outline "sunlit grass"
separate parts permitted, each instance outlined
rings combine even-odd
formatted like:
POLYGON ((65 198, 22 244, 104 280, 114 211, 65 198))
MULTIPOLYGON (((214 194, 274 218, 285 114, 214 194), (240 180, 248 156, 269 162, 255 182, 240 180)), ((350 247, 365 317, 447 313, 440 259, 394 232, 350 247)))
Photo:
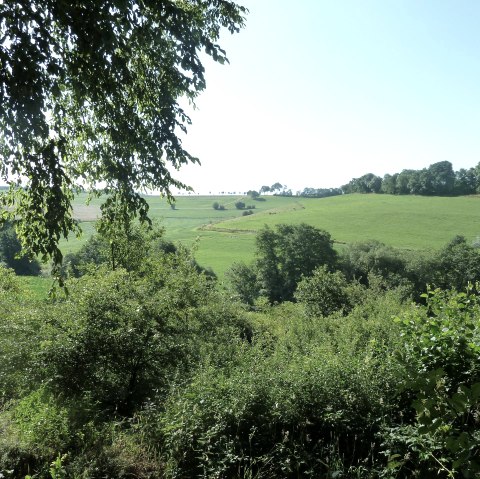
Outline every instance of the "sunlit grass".
POLYGON ((20 276, 18 277, 22 289, 24 298, 28 300, 44 300, 48 298, 48 294, 51 288, 53 283, 52 278, 45 277, 39 276, 20 276))
MULTIPOLYGON (((279 223, 289 223, 298 224, 304 222, 328 231, 338 246, 358 241, 376 239, 392 246, 406 249, 421 250, 438 249, 457 234, 463 234, 470 242, 480 235, 480 198, 475 196, 450 198, 432 197, 377 195, 349 195, 320 199, 266 196, 264 201, 254 201, 244 196, 204 196, 188 195, 178 197, 173 210, 164 198, 148 196, 151 217, 164 226, 166 239, 190 246, 195 245, 197 259, 201 265, 212 268, 220 277, 235 261, 251 261, 254 255, 255 243, 255 233, 265 225, 273 226, 279 223), (242 216, 242 211, 236 209, 234 205, 240 199, 248 205, 256 205, 252 216, 242 216), (211 205, 216 201, 225 206, 225 210, 216 212, 211 205)), ((72 238, 61 243, 64 254, 78 250, 94 230, 94 223, 99 211, 99 199, 87 208, 83 204, 85 197, 80 197, 76 204, 84 234, 80 239, 72 238)))

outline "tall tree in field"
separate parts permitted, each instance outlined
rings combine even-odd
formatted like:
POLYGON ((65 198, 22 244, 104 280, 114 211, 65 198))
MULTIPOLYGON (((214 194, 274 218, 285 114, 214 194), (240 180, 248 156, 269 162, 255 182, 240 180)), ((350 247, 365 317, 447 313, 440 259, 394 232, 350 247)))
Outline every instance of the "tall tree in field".
POLYGON ((271 302, 276 302, 292 300, 297 285, 303 276, 309 276, 318 266, 325 265, 329 270, 334 266, 337 256, 329 233, 306 224, 295 225, 279 224, 274 231, 267 226, 257 234, 256 243, 256 267, 262 294, 268 297, 271 302))
POLYGON ((433 164, 429 166, 428 171, 430 173, 432 180, 432 188, 433 194, 441 196, 450 194, 453 192, 455 180, 455 174, 453 170, 452 164, 448 161, 442 161, 433 164))
POLYGON ((72 216, 72 200, 77 187, 98 188, 110 195, 101 208, 106 223, 113 221, 127 222, 134 216, 148 220, 148 205, 138 192, 143 188, 155 189, 171 199, 171 187, 186 187, 172 176, 168 167, 178 168, 187 163, 199 161, 183 148, 178 132, 186 130, 191 121, 179 102, 182 97, 192 102, 205 87, 204 69, 199 54, 204 52, 220 63, 227 61, 225 53, 217 43, 222 27, 235 33, 243 26, 246 9, 226 0, 7 0, 0 3, 0 175, 11 187, 0 199, 4 218, 15 219, 17 232, 23 243, 32 252, 61 261, 57 240, 78 228, 72 216))

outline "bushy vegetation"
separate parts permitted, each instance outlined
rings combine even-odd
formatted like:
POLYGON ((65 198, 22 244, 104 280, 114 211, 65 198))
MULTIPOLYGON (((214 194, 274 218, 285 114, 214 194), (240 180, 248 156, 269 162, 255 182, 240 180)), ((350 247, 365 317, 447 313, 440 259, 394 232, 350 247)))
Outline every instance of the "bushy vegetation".
POLYGON ((68 295, 41 302, 26 299, 13 271, 0 267, 0 306, 4 312, 0 329, 0 473, 11 478, 87 477, 92 478, 286 478, 309 477, 406 478, 416 477, 469 478, 479 475, 480 434, 480 295, 470 279, 476 279, 477 250, 457 236, 442 250, 421 258, 403 254, 376 241, 351 245, 340 256, 333 250, 329 233, 306 225, 281 225, 275 229, 265 228, 258 237, 257 261, 253 265, 235 264, 230 273, 231 289, 224 290, 198 266, 188 250, 164 241, 162 231, 131 227, 112 238, 104 232, 92 238, 67 276, 68 295), (415 282, 426 278, 433 270, 432 283, 438 288, 418 290, 415 282), (468 283, 455 283, 459 290, 446 290, 445 283, 461 277, 468 283), (430 269, 442 263, 443 270, 430 269))
POLYGON ((225 206, 215 201, 212 206, 214 210, 221 210, 219 211, 225 210, 225 206))
POLYGON ((14 270, 17 275, 38 275, 41 270, 40 262, 35 258, 22 253, 22 246, 20 241, 12 224, 7 222, 0 229, 0 264, 4 264, 5 266, 14 270))
POLYGON ((447 196, 471 195, 480 192, 480 164, 467 170, 463 168, 457 171, 453 170, 452 164, 448 161, 440 161, 420 170, 403 170, 399 173, 387 174, 382 178, 372 173, 368 173, 358 178, 354 178, 348 183, 339 188, 322 189, 306 188, 301 192, 297 192, 299 196, 314 197, 323 197, 354 193, 380 193, 400 195, 447 196))

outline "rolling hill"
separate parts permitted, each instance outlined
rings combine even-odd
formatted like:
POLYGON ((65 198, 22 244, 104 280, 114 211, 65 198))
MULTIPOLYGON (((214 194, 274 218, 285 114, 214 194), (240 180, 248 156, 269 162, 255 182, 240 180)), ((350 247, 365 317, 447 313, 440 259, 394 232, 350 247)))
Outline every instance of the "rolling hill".
MULTIPOLYGON (((461 234, 471 241, 480 235, 480 196, 456 197, 443 197, 371 195, 354 194, 320 199, 266 196, 262 202, 239 196, 179 196, 174 209, 163 199, 156 197, 148 197, 151 217, 165 226, 167 239, 189 245, 195 244, 197 260, 203 265, 212 267, 219 276, 235 261, 251 261, 254 253, 255 232, 265 225, 273 226, 279 223, 306 223, 327 230, 339 247, 343 244, 371 239, 375 239, 398 248, 418 250, 438 249, 457 234, 461 234), (242 211, 236 209, 234 203, 241 199, 248 205, 255 205, 254 215, 242 216, 242 211), (216 201, 225 206, 225 210, 214 210, 211 205, 216 201)), ((75 202, 75 215, 81 222, 84 233, 81 239, 72 238, 62 243, 64 252, 76 251, 94 230, 94 223, 99 213, 100 200, 95 200, 88 206, 84 205, 85 196, 80 196, 75 202)))

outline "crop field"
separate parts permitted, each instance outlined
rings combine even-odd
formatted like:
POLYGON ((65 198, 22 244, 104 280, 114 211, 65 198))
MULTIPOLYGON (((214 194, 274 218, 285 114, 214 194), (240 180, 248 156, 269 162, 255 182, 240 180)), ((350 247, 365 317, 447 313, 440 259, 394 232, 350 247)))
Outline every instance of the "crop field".
MULTIPOLYGON (((173 210, 164 198, 148 197, 151 217, 166 228, 165 239, 195 247, 196 257, 201 265, 210 267, 221 277, 234 261, 249 261, 253 258, 256 232, 265 225, 273 226, 279 223, 289 223, 298 224, 304 222, 328 231, 338 246, 352 242, 375 239, 398 248, 418 250, 439 249, 456 234, 463 234, 470 242, 480 236, 480 197, 474 196, 449 198, 434 197, 376 195, 363 195, 357 194, 318 199, 265 196, 263 202, 240 196, 179 196, 173 210), (255 206, 254 214, 245 217, 234 205, 238 199, 255 206), (214 210, 212 205, 215 201, 224 206, 226 210, 214 210)), ((62 243, 64 253, 76 251, 94 231, 94 225, 99 213, 99 199, 88 206, 84 206, 85 196, 80 196, 75 203, 75 216, 80 220, 84 235, 80 238, 70 238, 62 243)))

